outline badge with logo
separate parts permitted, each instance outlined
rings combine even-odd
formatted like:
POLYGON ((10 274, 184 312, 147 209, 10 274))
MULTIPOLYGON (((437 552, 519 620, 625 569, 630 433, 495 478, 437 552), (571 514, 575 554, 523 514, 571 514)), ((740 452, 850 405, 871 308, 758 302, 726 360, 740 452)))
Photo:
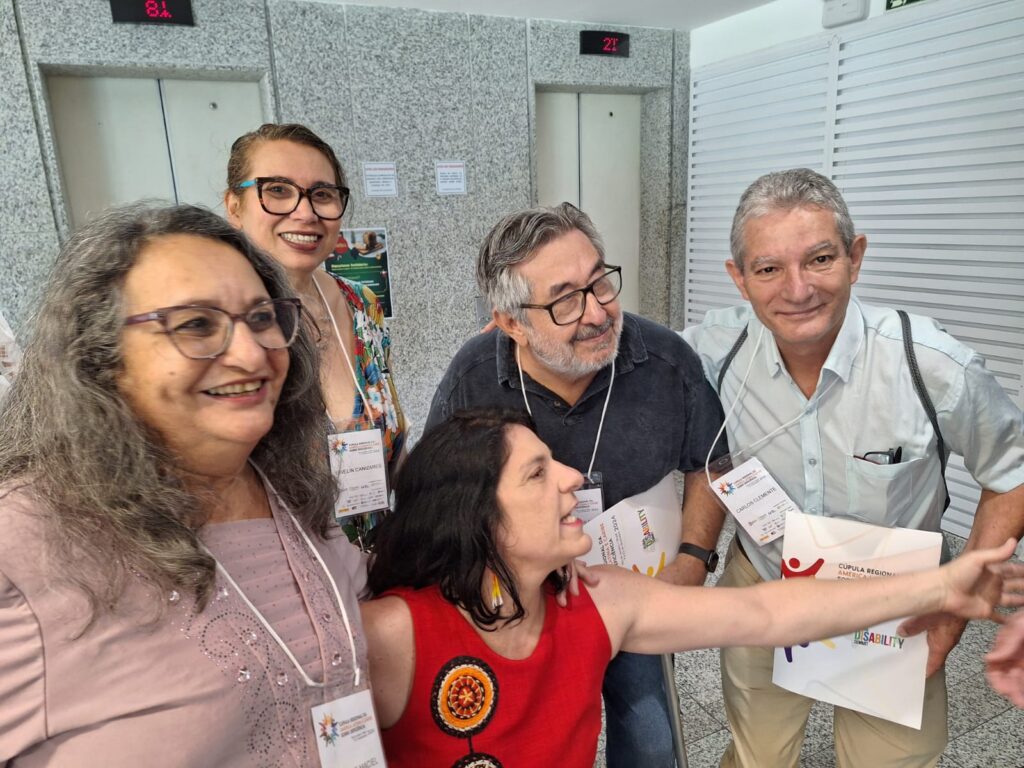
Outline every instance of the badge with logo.
POLYGON ((388 508, 389 499, 387 470, 382 431, 378 428, 330 434, 328 440, 331 468, 338 484, 339 492, 335 517, 339 520, 348 516, 384 510, 388 508))
POLYGON ((711 488, 715 495, 727 508, 737 521, 758 545, 764 545, 784 535, 786 514, 790 511, 797 512, 801 511, 757 458, 751 458, 711 482, 711 488))
POLYGON ((601 472, 592 472, 584 481, 583 485, 574 492, 578 503, 574 515, 585 523, 598 516, 604 511, 603 478, 601 472))
POLYGON ((321 768, 386 768, 386 763, 373 708, 370 690, 364 690, 312 708, 311 712, 321 768))

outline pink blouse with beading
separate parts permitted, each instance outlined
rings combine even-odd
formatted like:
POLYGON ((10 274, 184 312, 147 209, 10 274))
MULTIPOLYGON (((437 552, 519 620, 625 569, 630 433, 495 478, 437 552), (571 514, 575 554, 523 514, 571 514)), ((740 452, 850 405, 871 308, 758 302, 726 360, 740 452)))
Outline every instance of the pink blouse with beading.
POLYGON ((368 687, 365 644, 356 596, 366 582, 363 556, 341 536, 313 543, 339 587, 354 635, 360 678, 357 686, 351 646, 329 580, 274 492, 268 487, 274 519, 208 526, 200 536, 287 645, 310 678, 328 683, 324 688, 306 686, 294 666, 235 590, 218 574, 213 597, 201 613, 183 593, 158 594, 142 579, 131 580, 116 611, 102 615, 85 633, 75 637, 86 615, 84 599, 61 580, 61 571, 74 563, 54 563, 45 553, 45 525, 52 519, 22 490, 0 496, 0 636, 0 763, 12 768, 100 765, 110 768, 182 766, 239 768, 316 765, 317 748, 310 707, 368 687))

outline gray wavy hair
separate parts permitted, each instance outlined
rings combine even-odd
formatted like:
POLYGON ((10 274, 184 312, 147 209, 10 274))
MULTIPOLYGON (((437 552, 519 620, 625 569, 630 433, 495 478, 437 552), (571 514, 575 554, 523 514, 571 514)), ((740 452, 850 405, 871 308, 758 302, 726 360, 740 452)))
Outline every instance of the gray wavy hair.
POLYGON ((568 202, 552 207, 535 207, 508 215, 498 222, 488 233, 480 246, 477 263, 477 281, 480 290, 495 310, 511 315, 521 322, 525 320, 525 311, 519 306, 530 301, 531 287, 525 277, 516 271, 515 267, 529 258, 538 249, 555 239, 574 230, 579 230, 589 239, 603 263, 605 256, 603 241, 588 215, 568 202))
MULTIPOLYGON (((123 363, 121 341, 123 322, 122 289, 125 278, 149 243, 166 236, 188 234, 223 242, 241 253, 255 269, 272 299, 293 295, 283 271, 241 233, 211 211, 193 206, 156 207, 143 203, 113 210, 79 230, 62 248, 31 324, 21 371, 0 409, 0 483, 5 491, 20 487, 41 503, 48 540, 61 562, 76 563, 63 574, 88 597, 89 623, 120 600, 127 575, 135 572, 159 590, 179 589, 193 594, 204 606, 214 583, 215 561, 200 547, 196 529, 204 523, 204 499, 183 485, 173 456, 154 431, 138 421, 117 387, 123 363)), ((252 456, 305 527, 323 539, 332 519, 334 485, 321 452, 325 412, 319 383, 317 350, 306 323, 289 349, 290 366, 270 432, 257 444, 252 456)))
POLYGON ((855 237, 854 226, 846 204, 840 192, 833 182, 821 174, 806 168, 797 168, 766 174, 754 181, 742 194, 733 219, 730 237, 730 247, 733 260, 742 272, 745 255, 744 229, 749 220, 777 211, 786 211, 800 207, 811 206, 827 210, 833 213, 838 234, 848 254, 855 237))

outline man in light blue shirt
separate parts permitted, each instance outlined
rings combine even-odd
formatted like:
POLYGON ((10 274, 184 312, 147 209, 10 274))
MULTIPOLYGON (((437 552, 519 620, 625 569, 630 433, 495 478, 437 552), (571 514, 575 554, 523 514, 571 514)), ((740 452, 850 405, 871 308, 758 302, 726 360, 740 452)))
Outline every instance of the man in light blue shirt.
MULTIPOLYGON (((729 447, 756 456, 805 513, 858 519, 872 524, 938 531, 946 500, 936 433, 913 385, 897 311, 864 305, 851 296, 866 248, 866 236, 856 235, 845 202, 832 182, 811 170, 799 169, 761 176, 742 196, 733 223, 728 271, 748 305, 708 312, 703 322, 682 334, 700 356, 708 379, 717 387, 723 367, 727 366, 719 391, 727 415, 729 447), (727 358, 745 328, 748 336, 727 364, 727 358)), ((1024 533, 1024 419, 977 354, 954 339, 929 318, 910 316, 914 348, 924 385, 935 409, 946 452, 959 454, 983 490, 966 549, 995 545, 1024 533)), ((723 649, 722 654, 723 689, 734 740, 722 758, 722 766, 796 766, 811 701, 771 684, 772 649, 723 649)), ((923 723, 919 731, 838 707, 834 710, 837 765, 932 766, 947 744, 944 661, 964 630, 964 621, 942 618, 928 628, 929 657, 923 723)), ((780 577, 782 538, 762 547, 740 529, 720 584, 737 586, 780 577)))

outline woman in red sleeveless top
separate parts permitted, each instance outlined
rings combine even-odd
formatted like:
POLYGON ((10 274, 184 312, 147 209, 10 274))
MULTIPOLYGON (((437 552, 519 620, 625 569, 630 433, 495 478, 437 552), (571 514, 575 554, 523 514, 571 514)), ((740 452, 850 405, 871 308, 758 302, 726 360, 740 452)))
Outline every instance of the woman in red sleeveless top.
POLYGON ((725 645, 787 646, 851 631, 896 617, 942 610, 973 618, 992 616, 993 604, 974 592, 989 564, 1009 558, 1014 544, 965 555, 943 568, 906 576, 842 582, 798 578, 739 589, 678 587, 616 567, 597 567, 565 609, 555 607, 554 594, 563 587, 563 566, 590 550, 591 542, 574 513, 581 474, 554 460, 525 413, 486 410, 462 413, 423 436, 396 479, 396 511, 376 529, 375 554, 369 570, 368 589, 377 599, 363 604, 373 692, 389 767, 511 768, 557 765, 561 768, 592 768, 600 726, 600 692, 605 666, 618 651, 659 653, 725 645))

